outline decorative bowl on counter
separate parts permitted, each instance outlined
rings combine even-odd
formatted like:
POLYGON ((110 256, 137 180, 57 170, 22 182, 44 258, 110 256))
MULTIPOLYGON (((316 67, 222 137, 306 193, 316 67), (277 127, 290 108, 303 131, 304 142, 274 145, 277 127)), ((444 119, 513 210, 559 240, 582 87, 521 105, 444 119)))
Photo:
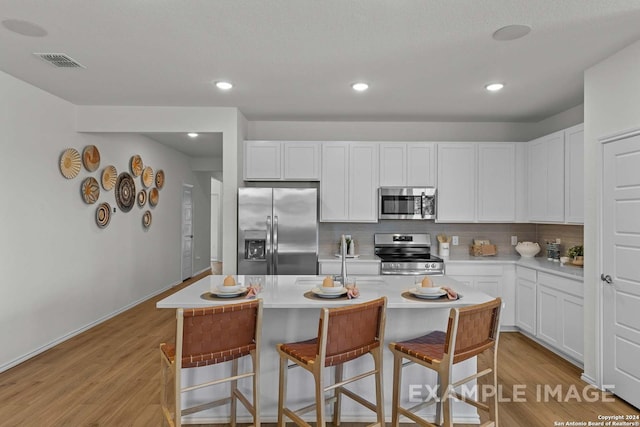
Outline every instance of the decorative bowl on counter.
POLYGON ((324 286, 320 287, 321 292, 328 294, 339 294, 343 292, 345 288, 341 285, 334 285, 336 286, 328 287, 324 286))
POLYGON ((442 293, 442 288, 438 286, 439 287, 425 287, 417 286, 416 289, 416 293, 420 294, 429 295, 438 295, 442 293))
POLYGON ((538 243, 530 242, 519 242, 515 248, 518 253, 523 257, 530 258, 535 257, 539 253, 541 249, 538 243))

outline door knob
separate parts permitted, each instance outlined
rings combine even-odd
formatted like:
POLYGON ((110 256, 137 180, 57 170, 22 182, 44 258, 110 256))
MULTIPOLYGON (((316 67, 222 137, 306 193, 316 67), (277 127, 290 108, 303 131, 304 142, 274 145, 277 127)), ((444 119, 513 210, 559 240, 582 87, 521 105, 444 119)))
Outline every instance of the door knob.
POLYGON ((600 279, 608 284, 610 284, 612 283, 612 279, 610 275, 607 275, 601 274, 600 278, 602 278, 600 279))

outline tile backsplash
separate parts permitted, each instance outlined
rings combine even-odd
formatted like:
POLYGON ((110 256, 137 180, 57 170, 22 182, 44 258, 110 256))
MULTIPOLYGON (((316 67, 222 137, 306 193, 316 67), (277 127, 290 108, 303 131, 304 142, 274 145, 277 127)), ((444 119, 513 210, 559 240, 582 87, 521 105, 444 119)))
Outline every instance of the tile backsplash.
POLYGON ((350 234, 355 241, 356 247, 356 253, 365 255, 374 253, 373 237, 375 233, 431 233, 433 252, 437 254, 437 234, 445 234, 449 236, 457 235, 460 243, 456 246, 450 245, 451 256, 468 254, 470 245, 474 239, 487 239, 497 246, 498 254, 505 255, 518 255, 511 243, 511 236, 517 236, 518 241, 531 241, 538 242, 542 249, 538 256, 546 256, 546 241, 558 238, 562 240, 562 255, 569 247, 583 243, 583 226, 577 225, 556 225, 517 223, 484 223, 480 224, 474 223, 446 224, 430 222, 399 220, 382 220, 378 223, 320 223, 319 230, 319 252, 321 256, 329 256, 338 252, 339 239, 342 234, 350 234))

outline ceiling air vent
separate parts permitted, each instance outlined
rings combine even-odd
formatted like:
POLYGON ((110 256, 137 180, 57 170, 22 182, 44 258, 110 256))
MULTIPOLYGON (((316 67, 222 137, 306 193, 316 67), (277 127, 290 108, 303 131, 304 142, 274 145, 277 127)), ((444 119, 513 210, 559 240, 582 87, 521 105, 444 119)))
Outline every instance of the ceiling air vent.
POLYGON ((56 67, 63 68, 87 68, 68 56, 64 54, 60 53, 33 53, 37 56, 56 67))

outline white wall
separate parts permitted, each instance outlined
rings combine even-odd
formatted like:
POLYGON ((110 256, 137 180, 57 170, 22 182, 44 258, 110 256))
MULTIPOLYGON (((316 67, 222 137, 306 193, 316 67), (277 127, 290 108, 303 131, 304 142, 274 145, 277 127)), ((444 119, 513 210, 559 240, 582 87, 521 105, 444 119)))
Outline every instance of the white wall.
POLYGON ((251 121, 248 126, 248 140, 351 140, 374 141, 527 141, 535 138, 582 122, 582 106, 580 105, 537 123, 475 122, 336 122, 308 121, 302 122, 280 121, 251 121))
POLYGON ((598 251, 601 247, 600 236, 600 200, 598 194, 602 176, 601 149, 598 139, 610 134, 640 126, 640 40, 629 46, 589 69, 585 73, 584 113, 585 117, 585 291, 584 309, 586 314, 585 333, 585 357, 584 361, 585 377, 602 385, 600 351, 600 318, 598 314, 600 305, 600 260, 598 251))
MULTIPOLYGON (((195 185, 196 203, 207 206, 200 201, 205 194, 191 172, 186 156, 141 136, 118 134, 107 135, 77 133, 75 127, 75 106, 0 71, 0 139, 2 147, 0 158, 0 178, 3 185, 3 197, 0 203, 0 270, 2 274, 0 306, 0 372, 57 342, 171 286, 180 281, 180 237, 181 187, 183 182, 195 185), (141 223, 143 209, 136 206, 128 213, 117 211, 106 229, 99 229, 95 222, 96 205, 87 205, 81 200, 80 187, 83 177, 98 177, 103 167, 112 163, 119 171, 127 170, 130 156, 139 153, 146 164, 165 171, 166 181, 157 207, 151 208, 153 219, 150 229, 144 230, 141 223), (73 147, 80 151, 88 144, 95 144, 101 152, 101 168, 93 174, 83 169, 75 179, 67 180, 59 172, 59 158, 64 148, 73 147)), ((116 207, 114 193, 101 190, 99 201, 106 201, 116 207)), ((208 265, 208 240, 205 257, 208 265)))

